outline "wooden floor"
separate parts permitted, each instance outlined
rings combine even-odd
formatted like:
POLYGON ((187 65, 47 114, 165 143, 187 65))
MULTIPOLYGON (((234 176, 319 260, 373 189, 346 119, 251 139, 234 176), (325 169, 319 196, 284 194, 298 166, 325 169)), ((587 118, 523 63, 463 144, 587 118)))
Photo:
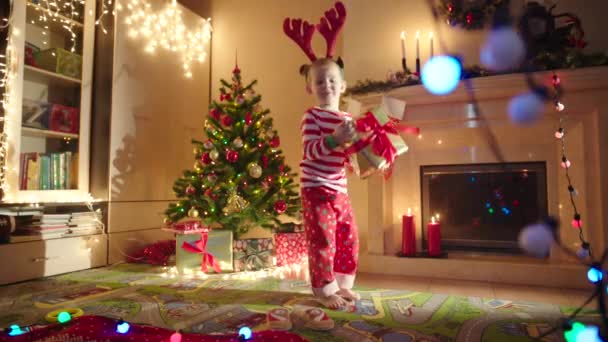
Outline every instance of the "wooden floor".
MULTIPOLYGON (((444 279, 416 278, 400 276, 369 274, 357 274, 356 285, 380 288, 397 289, 446 294, 477 297, 493 298, 511 300, 521 300, 550 303, 553 304, 573 306, 577 307, 583 304, 592 293, 592 289, 588 290, 574 289, 566 289, 546 287, 511 285, 483 282, 444 279)), ((585 307, 593 308, 596 304, 596 301, 594 301, 585 307)))

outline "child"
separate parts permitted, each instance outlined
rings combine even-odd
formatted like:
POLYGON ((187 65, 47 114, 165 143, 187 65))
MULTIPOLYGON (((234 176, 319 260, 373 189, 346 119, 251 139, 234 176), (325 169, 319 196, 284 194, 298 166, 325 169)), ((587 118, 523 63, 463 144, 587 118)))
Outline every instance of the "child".
POLYGON ((317 28, 327 41, 327 51, 326 58, 317 59, 311 47, 311 40, 316 27, 301 19, 286 19, 283 26, 284 32, 300 46, 312 63, 300 69, 306 78, 306 90, 317 98, 319 104, 305 112, 301 126, 304 149, 300 180, 305 231, 309 244, 309 268, 313 293, 329 308, 336 309, 345 306, 347 302, 359 299, 359 295, 352 291, 357 266, 358 246, 358 234, 346 188, 346 177, 344 165, 348 161, 343 147, 354 139, 355 131, 350 114, 344 113, 339 110, 340 97, 347 87, 343 77, 342 64, 333 60, 336 39, 345 21, 346 11, 342 2, 337 2, 334 9, 326 12, 317 28))
POLYGON ((335 309, 345 306, 346 302, 359 299, 358 295, 352 291, 357 265, 358 247, 358 234, 347 192, 345 171, 346 155, 343 151, 343 146, 354 139, 355 131, 350 114, 342 112, 338 109, 340 95, 345 91, 346 85, 342 77, 342 70, 332 59, 319 59, 314 62, 308 71, 306 86, 307 92, 314 95, 318 101, 318 105, 306 111, 302 123, 304 154, 301 164, 301 176, 300 180, 303 209, 304 224, 309 245, 309 264, 313 294, 322 298, 325 305, 330 308, 335 309))

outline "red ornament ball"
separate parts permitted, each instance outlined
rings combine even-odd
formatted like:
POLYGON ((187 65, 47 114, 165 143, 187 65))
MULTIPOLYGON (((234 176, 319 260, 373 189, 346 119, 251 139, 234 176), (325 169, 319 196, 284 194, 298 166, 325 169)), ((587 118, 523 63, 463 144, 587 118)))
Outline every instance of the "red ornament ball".
POLYGON ((468 14, 467 12, 466 19, 466 23, 468 24, 472 24, 473 22, 473 14, 469 12, 468 14))
POLYGON ((232 74, 239 74, 240 72, 240 68, 239 70, 238 65, 235 65, 235 67, 232 72, 234 73, 232 74))
POLYGON ((232 125, 233 121, 233 119, 228 115, 224 115, 222 119, 222 125, 226 127, 228 127, 232 125))
POLYGON ((268 165, 269 159, 267 155, 263 155, 261 158, 262 160, 262 164, 264 168, 268 167, 268 165))
POLYGON ((210 152, 206 152, 201 156, 200 161, 205 164, 210 164, 212 160, 211 159, 209 153, 210 152))
POLYGON ((221 115, 221 111, 216 108, 212 108, 210 112, 210 115, 213 119, 218 120, 219 120, 221 115))
POLYGON ((278 136, 275 136, 270 140, 269 144, 272 148, 276 148, 279 147, 280 143, 280 140, 278 136))
POLYGON ((237 151, 231 150, 227 150, 226 155, 226 160, 231 163, 235 163, 238 161, 239 155, 237 151))
POLYGON ((222 93, 221 95, 220 93, 220 101, 230 101, 231 99, 231 95, 226 93, 222 93))
POLYGON ((250 125, 252 124, 252 116, 251 112, 247 112, 245 116, 245 124, 250 125))
POLYGON ((274 209, 276 213, 281 214, 285 212, 286 210, 286 202, 283 200, 279 200, 274 203, 274 209))
POLYGON ((189 186, 185 189, 185 193, 189 195, 195 194, 196 190, 192 185, 187 185, 189 186))

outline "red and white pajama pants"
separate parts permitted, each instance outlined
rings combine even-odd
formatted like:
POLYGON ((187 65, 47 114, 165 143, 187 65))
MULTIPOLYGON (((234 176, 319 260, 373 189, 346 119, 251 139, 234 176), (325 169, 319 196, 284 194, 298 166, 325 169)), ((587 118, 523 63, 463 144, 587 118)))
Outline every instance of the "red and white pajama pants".
POLYGON ((351 289, 354 283, 357 266, 359 244, 358 237, 358 230, 353 216, 351 204, 347 194, 323 187, 302 188, 302 202, 305 232, 309 243, 308 249, 309 267, 312 289, 315 296, 328 296, 334 294, 340 289, 351 289))

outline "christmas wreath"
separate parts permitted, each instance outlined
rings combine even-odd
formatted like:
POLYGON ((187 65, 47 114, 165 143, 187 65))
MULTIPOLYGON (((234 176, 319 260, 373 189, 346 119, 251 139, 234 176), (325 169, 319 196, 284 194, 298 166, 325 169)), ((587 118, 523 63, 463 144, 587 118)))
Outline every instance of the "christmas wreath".
POLYGON ((473 30, 482 29, 485 25, 489 17, 490 19, 497 7, 501 6, 506 0, 440 0, 440 5, 438 5, 438 12, 440 16, 442 16, 449 25, 462 28, 469 30, 473 30))

